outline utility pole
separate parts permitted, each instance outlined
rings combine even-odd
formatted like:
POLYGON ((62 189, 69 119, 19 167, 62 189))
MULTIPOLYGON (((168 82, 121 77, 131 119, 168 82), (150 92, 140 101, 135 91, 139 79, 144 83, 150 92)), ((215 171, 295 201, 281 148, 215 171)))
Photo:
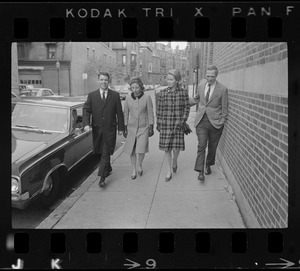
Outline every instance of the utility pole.
POLYGON ((58 60, 56 63, 57 74, 58 76, 58 95, 60 95, 60 88, 59 83, 60 79, 59 81, 59 76, 60 64, 58 60))

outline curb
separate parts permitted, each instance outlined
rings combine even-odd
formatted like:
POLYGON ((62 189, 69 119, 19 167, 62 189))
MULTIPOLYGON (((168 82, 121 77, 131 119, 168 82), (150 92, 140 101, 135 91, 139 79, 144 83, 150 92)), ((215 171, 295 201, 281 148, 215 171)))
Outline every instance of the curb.
MULTIPOLYGON (((76 190, 57 207, 51 214, 38 225, 35 229, 52 229, 63 217, 72 207, 82 196, 90 187, 94 184, 98 177, 97 173, 98 169, 96 169, 76 190)), ((123 151, 124 143, 117 150, 113 155, 111 158, 112 163, 120 156, 123 151)))

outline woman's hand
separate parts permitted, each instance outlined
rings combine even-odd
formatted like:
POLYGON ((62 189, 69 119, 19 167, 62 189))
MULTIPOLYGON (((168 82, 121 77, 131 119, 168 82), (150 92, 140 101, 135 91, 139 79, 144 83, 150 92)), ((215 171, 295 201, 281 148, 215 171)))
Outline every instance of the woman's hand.
POLYGON ((149 137, 152 137, 154 134, 153 128, 153 124, 150 124, 149 129, 149 137))
POLYGON ((126 139, 128 134, 127 127, 126 125, 123 133, 123 135, 126 139))

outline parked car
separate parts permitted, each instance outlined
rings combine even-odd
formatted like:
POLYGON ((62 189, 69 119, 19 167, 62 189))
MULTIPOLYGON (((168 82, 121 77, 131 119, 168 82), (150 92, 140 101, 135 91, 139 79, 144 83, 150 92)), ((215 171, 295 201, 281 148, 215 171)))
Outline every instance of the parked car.
POLYGON ((73 98, 35 98, 33 99, 24 99, 12 102, 11 122, 12 138, 12 158, 11 171, 12 169, 11 184, 12 207, 20 209, 25 209, 33 198, 39 197, 43 206, 47 207, 53 204, 58 194, 60 186, 65 180, 69 171, 92 152, 92 132, 85 132, 82 128, 82 110, 84 101, 73 98))
POLYGON ((54 94, 52 90, 48 88, 34 88, 32 89, 27 89, 20 91, 20 97, 34 96, 41 97, 45 97, 49 96, 56 97, 63 97, 62 95, 58 95, 54 94))
POLYGON ((120 96, 121 101, 122 100, 125 100, 127 95, 131 93, 131 90, 129 89, 129 85, 116 85, 114 86, 115 90, 115 91, 119 92, 120 96))
POLYGON ((32 89, 35 87, 33 85, 21 84, 19 84, 19 91, 25 90, 28 89, 32 89))

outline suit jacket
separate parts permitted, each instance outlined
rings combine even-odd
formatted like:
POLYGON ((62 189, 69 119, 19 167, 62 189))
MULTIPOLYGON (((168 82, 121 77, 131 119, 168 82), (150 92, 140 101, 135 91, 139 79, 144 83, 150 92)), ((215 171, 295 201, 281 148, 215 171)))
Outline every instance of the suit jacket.
POLYGON ((89 93, 86 101, 83 107, 83 126, 91 125, 93 133, 93 143, 94 153, 102 153, 102 148, 104 141, 109 145, 110 154, 113 154, 116 142, 116 133, 117 129, 120 131, 124 131, 124 118, 119 93, 110 89, 108 91, 107 96, 105 102, 101 99, 99 89, 89 93))
POLYGON ((228 89, 217 81, 213 92, 208 102, 206 100, 204 92, 207 81, 203 79, 198 86, 197 94, 198 98, 190 98, 190 105, 198 104, 198 109, 196 113, 194 125, 196 127, 200 122, 206 112, 208 118, 211 123, 215 128, 220 129, 224 124, 228 117, 228 89))

